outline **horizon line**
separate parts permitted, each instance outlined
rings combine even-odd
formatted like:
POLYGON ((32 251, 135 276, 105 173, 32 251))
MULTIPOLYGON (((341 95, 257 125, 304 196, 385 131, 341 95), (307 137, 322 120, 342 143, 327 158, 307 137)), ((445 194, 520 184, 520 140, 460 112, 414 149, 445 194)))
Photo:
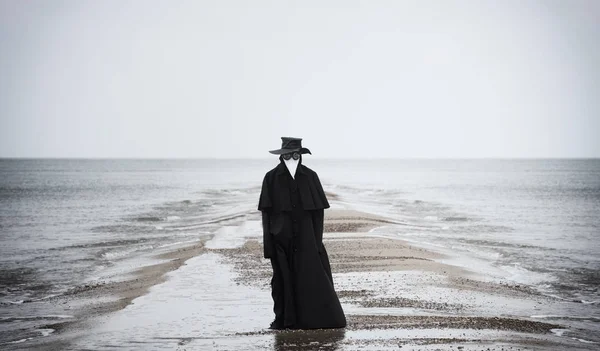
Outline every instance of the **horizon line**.
MULTIPOLYGON (((308 159, 329 160, 419 160, 599 160, 600 156, 584 157, 577 156, 573 157, 550 156, 520 157, 521 156, 513 157, 431 157, 413 157, 409 156, 403 157, 318 157, 311 157, 308 159)), ((267 156, 263 157, 68 157, 50 157, 8 156, 0 156, 0 160, 259 160, 276 159, 276 157, 271 157, 267 156)))

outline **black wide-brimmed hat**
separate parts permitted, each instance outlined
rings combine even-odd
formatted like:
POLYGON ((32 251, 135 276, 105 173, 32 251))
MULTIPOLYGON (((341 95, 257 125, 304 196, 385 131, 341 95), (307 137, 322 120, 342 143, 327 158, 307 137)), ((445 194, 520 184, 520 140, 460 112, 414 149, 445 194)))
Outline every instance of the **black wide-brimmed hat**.
POLYGON ((275 150, 268 151, 273 154, 280 155, 289 153, 294 152, 298 152, 301 154, 307 154, 305 153, 311 154, 310 150, 302 147, 301 143, 302 139, 301 138, 287 137, 281 137, 282 141, 282 148, 275 150))

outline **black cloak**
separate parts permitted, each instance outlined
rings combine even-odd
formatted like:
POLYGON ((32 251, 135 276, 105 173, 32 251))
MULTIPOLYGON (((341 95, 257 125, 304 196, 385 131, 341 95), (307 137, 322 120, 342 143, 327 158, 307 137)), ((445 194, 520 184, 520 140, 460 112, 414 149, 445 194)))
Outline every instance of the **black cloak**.
POLYGON ((322 241, 323 231, 324 211, 329 205, 317 174, 300 163, 296 169, 295 179, 291 177, 283 161, 264 176, 258 208, 262 213, 264 248, 264 258, 270 258, 273 267, 272 294, 275 304, 276 321, 283 324, 279 327, 304 329, 345 327, 346 320, 338 298, 335 292, 328 256, 322 241))

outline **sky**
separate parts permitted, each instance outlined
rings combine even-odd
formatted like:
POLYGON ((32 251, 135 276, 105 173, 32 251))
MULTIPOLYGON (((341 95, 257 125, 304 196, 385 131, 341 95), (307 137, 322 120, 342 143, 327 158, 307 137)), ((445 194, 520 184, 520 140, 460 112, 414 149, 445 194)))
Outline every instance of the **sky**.
POLYGON ((0 157, 157 158, 248 158, 269 157, 268 151, 281 147, 281 136, 300 137, 316 158, 483 158, 600 157, 600 0, 540 1, 415 1, 386 0, 296 1, 176 1, 0 0, 0 157))

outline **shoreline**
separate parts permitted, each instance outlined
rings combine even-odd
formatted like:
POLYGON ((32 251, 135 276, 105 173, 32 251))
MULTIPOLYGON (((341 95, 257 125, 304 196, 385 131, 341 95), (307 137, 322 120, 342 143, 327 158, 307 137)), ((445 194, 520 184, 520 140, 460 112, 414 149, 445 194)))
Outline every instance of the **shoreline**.
MULTIPOLYGON (((111 321, 125 319, 136 309, 146 310, 163 302, 164 298, 152 300, 152 294, 163 290, 183 277, 188 269, 196 269, 194 274, 202 274, 197 265, 199 261, 214 262, 232 273, 221 283, 229 293, 241 293, 238 303, 256 298, 261 318, 241 315, 237 326, 230 331, 197 332, 187 337, 167 337, 171 330, 153 330, 168 342, 183 342, 190 347, 201 347, 206 340, 228 349, 245 342, 259 350, 265 345, 283 350, 290 345, 296 345, 296 350, 313 350, 315 343, 349 349, 374 347, 378 349, 396 349, 400 346, 411 347, 430 345, 443 350, 459 347, 463 349, 525 347, 543 350, 568 349, 590 350, 593 346, 561 337, 562 332, 567 326, 543 322, 532 318, 533 312, 543 314, 541 307, 557 303, 553 299, 517 284, 487 281, 468 269, 440 262, 449 257, 442 253, 414 246, 402 239, 385 237, 368 232, 373 228, 398 223, 385 218, 358 211, 331 209, 326 211, 324 241, 331 262, 335 287, 348 319, 348 326, 345 330, 271 331, 266 329, 272 315, 270 311, 270 264, 262 256, 262 239, 257 233, 257 222, 252 224, 252 235, 246 227, 232 227, 196 243, 152 256, 165 261, 138 269, 125 281, 87 286, 56 299, 59 304, 70 299, 93 300, 103 296, 114 296, 115 300, 86 305, 78 313, 76 320, 47 325, 57 332, 27 344, 27 349, 51 350, 68 349, 76 340, 88 337, 86 328, 111 325, 111 321), (134 303, 139 298, 155 302, 134 303)), ((222 296, 209 294, 192 286, 188 288, 210 305, 220 306, 222 296)), ((170 303, 192 305, 187 300, 170 303)), ((115 336, 120 331, 108 328, 115 336)), ((201 287, 210 291, 210 285, 201 287)), ((218 267, 203 267, 208 270, 218 267)))
MULTIPOLYGON (((372 331, 381 334, 343 343, 344 338, 336 341, 349 349, 366 347, 397 348, 398 344, 407 346, 434 345, 439 349, 451 349, 458 345, 469 348, 487 347, 491 350, 514 347, 532 347, 543 350, 568 349, 591 349, 590 345, 574 339, 559 338, 567 326, 535 320, 529 312, 539 311, 539 306, 557 304, 556 300, 522 284, 482 279, 481 274, 458 266, 442 262, 449 258, 447 254, 415 246, 401 239, 369 233, 374 228, 395 222, 379 216, 352 210, 327 210, 325 220, 324 243, 330 257, 336 290, 344 307, 348 321, 346 333, 368 333, 372 331), (408 279, 414 280, 405 293, 396 293, 392 289, 384 290, 386 285, 398 286, 408 279), (444 290, 437 293, 427 293, 428 289, 444 290), (420 336, 410 338, 411 332, 420 336)), ((234 283, 255 287, 269 293, 270 266, 262 258, 262 244, 260 239, 248 238, 242 247, 214 251, 226 257, 238 274, 234 283)), ((291 330, 277 331, 260 330, 256 332, 241 332, 235 336, 274 335, 277 344, 278 335, 285 335, 291 345, 305 345, 298 349, 311 349, 310 342, 330 343, 339 336, 336 332, 291 330)))
POLYGON ((80 285, 64 293, 45 300, 54 304, 64 306, 66 320, 40 326, 40 330, 53 330, 47 336, 33 336, 29 339, 22 342, 4 344, 4 346, 10 346, 17 350, 21 349, 28 350, 33 348, 37 350, 60 350, 67 349, 79 338, 85 335, 86 328, 92 328, 113 313, 123 310, 137 298, 146 295, 153 286, 163 283, 168 279, 167 274, 176 271, 188 260, 205 252, 204 243, 210 239, 210 235, 192 244, 181 245, 159 253, 150 254, 151 263, 131 271, 117 275, 116 279, 107 281, 103 280, 80 285))

